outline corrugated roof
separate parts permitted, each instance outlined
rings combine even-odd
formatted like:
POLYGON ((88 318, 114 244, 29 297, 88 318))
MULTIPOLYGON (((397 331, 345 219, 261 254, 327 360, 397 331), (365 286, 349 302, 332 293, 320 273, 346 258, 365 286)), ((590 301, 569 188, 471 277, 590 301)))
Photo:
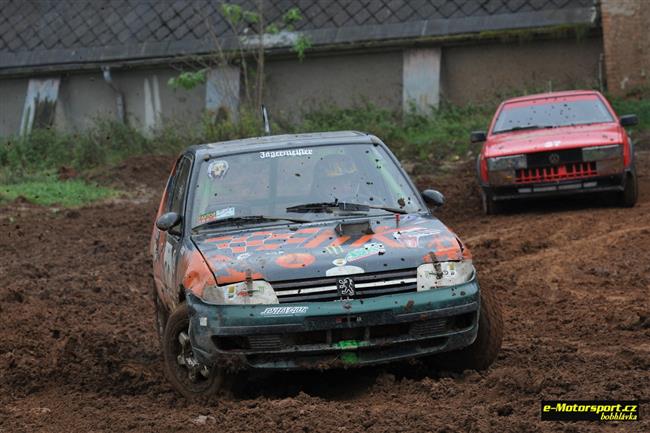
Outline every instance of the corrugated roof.
MULTIPOLYGON (((225 48, 232 47, 235 41, 231 30, 220 12, 222 1, 206 0, 109 0, 0 0, 0 71, 17 68, 161 58, 211 52, 214 48, 213 34, 217 36, 225 48)), ((262 0, 265 22, 277 22, 289 8, 298 7, 303 17, 294 28, 309 35, 314 45, 325 45, 477 32, 481 31, 591 22, 595 14, 594 0, 262 0)), ((248 10, 256 10, 258 2, 253 0, 230 0, 248 10)))

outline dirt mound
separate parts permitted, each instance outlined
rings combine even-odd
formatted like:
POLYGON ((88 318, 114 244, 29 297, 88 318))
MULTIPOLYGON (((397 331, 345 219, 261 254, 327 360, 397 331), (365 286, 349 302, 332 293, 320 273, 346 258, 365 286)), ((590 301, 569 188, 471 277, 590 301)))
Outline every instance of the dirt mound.
POLYGON ((434 173, 429 175, 420 175, 415 178, 416 185, 420 191, 429 188, 438 190, 444 194, 445 198, 445 205, 436 211, 436 215, 447 223, 454 221, 463 220, 469 218, 482 218, 480 195, 478 193, 478 187, 476 182, 475 163, 473 160, 464 160, 450 165, 438 173, 434 173))
POLYGON ((167 178, 176 160, 176 156, 162 155, 143 155, 129 158, 113 166, 107 168, 103 167, 89 172, 84 176, 86 180, 103 185, 111 186, 120 189, 127 190, 133 188, 145 187, 158 191, 162 189, 167 178))
POLYGON ((438 214, 471 246, 481 282, 498 293, 504 306, 505 333, 503 349, 496 363, 488 372, 456 374, 429 372, 419 363, 345 371, 313 372, 241 377, 234 395, 213 406, 191 405, 176 395, 162 376, 150 297, 151 265, 147 250, 157 199, 174 158, 156 157, 134 158, 93 178, 124 186, 148 185, 156 191, 146 203, 104 204, 68 212, 6 206, 0 208, 0 400, 0 432, 137 431, 142 432, 215 430, 222 431, 342 432, 483 431, 601 431, 605 427, 630 431, 650 431, 650 421, 621 425, 542 423, 539 419, 540 399, 638 399, 650 402, 650 224, 646 218, 650 208, 650 158, 644 153, 639 159, 641 194, 638 207, 624 209, 583 201, 568 200, 521 206, 505 215, 486 217, 481 214, 471 162, 457 165, 450 173, 417 179, 420 186, 437 188, 447 195, 447 204, 438 214))

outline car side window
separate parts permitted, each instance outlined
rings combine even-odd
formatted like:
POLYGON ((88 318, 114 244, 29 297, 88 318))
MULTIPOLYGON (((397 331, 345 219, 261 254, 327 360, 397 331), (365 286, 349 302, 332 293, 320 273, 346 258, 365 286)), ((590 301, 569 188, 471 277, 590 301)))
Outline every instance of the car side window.
POLYGON ((184 211, 183 204, 187 189, 189 175, 191 166, 191 162, 187 157, 183 157, 180 162, 172 183, 172 191, 168 211, 171 212, 175 212, 181 215, 184 215, 184 211))

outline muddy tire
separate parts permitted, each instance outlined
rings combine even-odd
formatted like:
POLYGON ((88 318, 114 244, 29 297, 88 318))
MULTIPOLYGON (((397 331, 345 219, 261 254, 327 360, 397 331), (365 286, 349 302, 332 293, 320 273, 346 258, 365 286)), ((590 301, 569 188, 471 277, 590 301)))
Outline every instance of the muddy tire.
POLYGON ((624 191, 619 193, 618 202, 620 206, 625 207, 634 207, 637 201, 638 197, 638 182, 635 170, 633 170, 627 174, 624 191))
POLYGON ((481 193, 482 205, 484 214, 489 215, 495 215, 501 213, 503 210, 503 204, 495 200, 494 202, 492 194, 489 190, 483 190, 482 188, 481 193))
POLYGON ((471 370, 486 370, 496 359, 502 344, 503 328, 502 310, 495 293, 490 287, 481 288, 481 301, 478 333, 475 341, 471 345, 459 350, 441 354, 432 359, 432 367, 438 370, 458 371, 471 370))
POLYGON ((164 371, 167 378, 176 390, 189 400, 196 401, 204 401, 216 397, 219 391, 223 389, 225 372, 217 368, 199 367, 191 368, 191 363, 186 362, 193 357, 190 342, 186 340, 189 324, 189 310, 186 304, 181 304, 169 317, 165 329, 163 339, 163 355, 164 371), (185 340, 185 345, 181 342, 185 340))
POLYGON ((154 285, 153 292, 153 300, 155 311, 155 324, 159 342, 162 348, 163 337, 166 325, 170 314, 160 299, 154 285))

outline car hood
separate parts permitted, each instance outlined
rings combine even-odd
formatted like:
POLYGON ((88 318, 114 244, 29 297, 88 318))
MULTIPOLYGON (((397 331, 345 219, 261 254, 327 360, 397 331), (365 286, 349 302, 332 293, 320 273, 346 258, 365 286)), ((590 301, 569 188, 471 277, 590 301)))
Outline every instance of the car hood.
POLYGON ((430 215, 402 215, 398 226, 394 217, 369 217, 372 234, 351 234, 346 227, 337 229, 340 220, 301 225, 237 231, 225 234, 205 233, 192 236, 193 240, 205 258, 219 285, 242 281, 249 275, 254 279, 264 279, 270 282, 316 278, 338 275, 381 272, 400 269, 413 269, 423 263, 435 260, 459 260, 469 257, 469 252, 449 229, 437 219, 430 215))
POLYGON ((620 127, 614 123, 602 124, 584 125, 527 131, 504 133, 490 136, 485 145, 485 157, 493 157, 553 150, 558 150, 607 144, 622 143, 623 139, 620 127))

